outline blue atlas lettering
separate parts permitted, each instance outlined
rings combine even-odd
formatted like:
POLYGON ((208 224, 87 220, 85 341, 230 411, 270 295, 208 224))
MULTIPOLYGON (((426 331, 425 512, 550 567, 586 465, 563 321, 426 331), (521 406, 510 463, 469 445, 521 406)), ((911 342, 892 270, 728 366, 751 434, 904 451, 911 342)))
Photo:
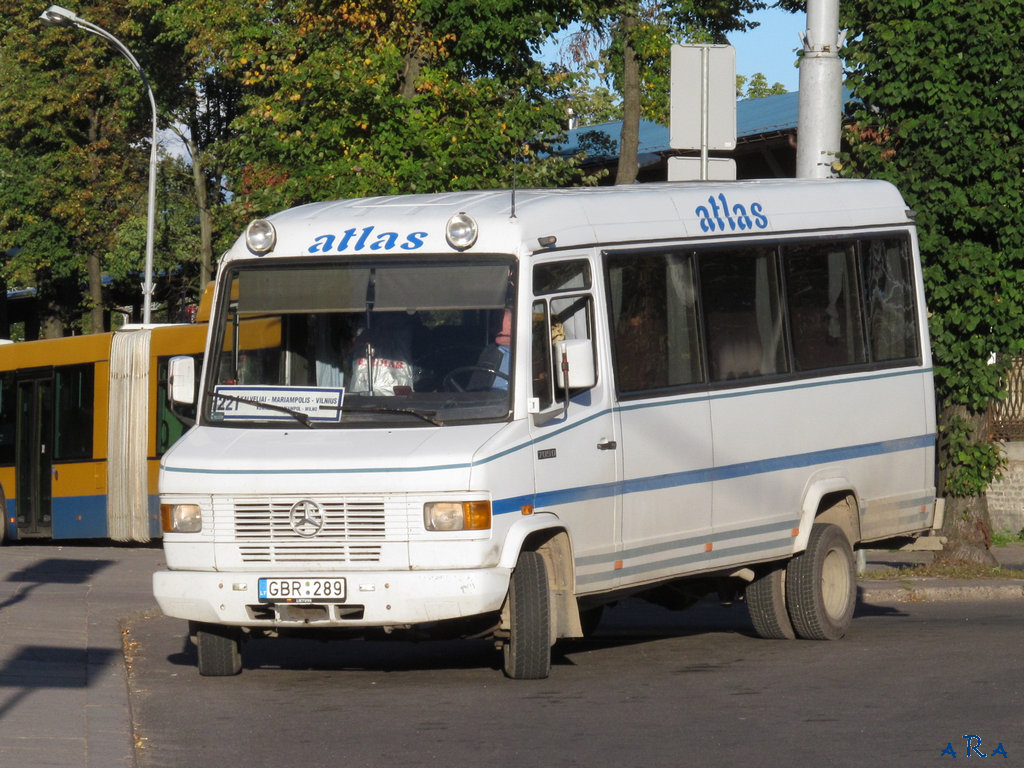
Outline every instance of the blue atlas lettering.
POLYGON ((695 213, 699 221, 700 228, 704 232, 717 232, 757 229, 766 229, 768 225, 768 218, 764 213, 762 205, 756 202, 746 206, 742 203, 731 205, 723 192, 715 196, 708 196, 708 206, 700 205, 695 208, 695 213))
POLYGON ((312 253, 321 253, 372 250, 391 250, 398 248, 409 251, 422 248, 429 233, 423 232, 411 232, 403 234, 392 231, 379 232, 373 225, 359 229, 350 227, 339 234, 323 234, 315 237, 307 252, 312 253))

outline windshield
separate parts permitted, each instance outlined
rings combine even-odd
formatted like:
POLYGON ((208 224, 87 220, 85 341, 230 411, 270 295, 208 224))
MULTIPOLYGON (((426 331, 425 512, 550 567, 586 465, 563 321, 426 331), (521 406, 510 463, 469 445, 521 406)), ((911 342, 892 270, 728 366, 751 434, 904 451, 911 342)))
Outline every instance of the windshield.
POLYGON ((221 351, 204 394, 204 418, 211 423, 224 425, 298 423, 311 428, 389 425, 422 425, 507 419, 510 411, 514 263, 508 258, 477 262, 383 263, 333 262, 303 263, 243 262, 229 269, 230 303, 219 314, 211 349, 221 351))

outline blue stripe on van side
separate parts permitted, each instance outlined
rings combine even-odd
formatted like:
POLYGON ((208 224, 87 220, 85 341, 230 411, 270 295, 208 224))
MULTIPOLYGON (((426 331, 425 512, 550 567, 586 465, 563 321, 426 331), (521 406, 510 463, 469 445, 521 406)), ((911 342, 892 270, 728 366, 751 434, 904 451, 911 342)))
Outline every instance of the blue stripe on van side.
POLYGON ((519 511, 524 504, 532 504, 537 507, 543 507, 608 497, 617 493, 624 494, 642 492, 731 479, 828 463, 923 449, 934 446, 936 435, 932 433, 911 437, 835 448, 688 471, 632 479, 616 482, 562 489, 495 501, 492 508, 495 514, 519 511))

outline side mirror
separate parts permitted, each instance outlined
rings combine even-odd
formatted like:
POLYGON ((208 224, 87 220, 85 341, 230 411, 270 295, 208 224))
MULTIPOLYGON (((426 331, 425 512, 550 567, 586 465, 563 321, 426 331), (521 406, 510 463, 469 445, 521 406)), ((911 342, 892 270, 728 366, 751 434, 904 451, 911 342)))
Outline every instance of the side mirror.
POLYGON ((192 405, 196 400, 195 381, 195 360, 189 356, 175 356, 170 359, 168 369, 168 399, 173 403, 179 405, 192 405))
POLYGON ((592 342, 587 339, 570 339, 555 342, 555 351, 556 382, 559 389, 587 389, 596 385, 596 375, 592 342))

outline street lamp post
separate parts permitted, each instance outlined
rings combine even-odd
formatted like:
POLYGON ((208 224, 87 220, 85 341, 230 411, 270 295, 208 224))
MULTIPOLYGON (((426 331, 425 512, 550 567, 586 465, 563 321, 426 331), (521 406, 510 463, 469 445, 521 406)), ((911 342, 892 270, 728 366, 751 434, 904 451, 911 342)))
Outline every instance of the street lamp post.
POLYGON ((151 324, 151 310, 153 287, 153 262, 156 196, 156 178, 158 159, 157 111, 155 99, 148 80, 138 61, 124 44, 103 28, 83 19, 67 9, 53 4, 41 14, 40 19, 47 24, 57 26, 70 26, 93 34, 105 40, 128 60, 141 78, 149 99, 152 111, 152 135, 149 171, 145 265, 143 292, 143 324, 151 324))

